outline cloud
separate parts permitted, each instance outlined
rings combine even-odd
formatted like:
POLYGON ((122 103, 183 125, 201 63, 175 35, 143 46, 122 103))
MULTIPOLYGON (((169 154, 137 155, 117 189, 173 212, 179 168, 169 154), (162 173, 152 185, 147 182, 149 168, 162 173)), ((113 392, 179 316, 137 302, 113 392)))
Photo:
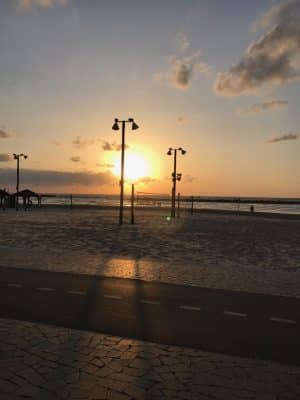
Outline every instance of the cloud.
POLYGON ((79 156, 72 156, 74 157, 70 157, 70 160, 75 163, 82 161, 81 160, 79 156))
POLYGON ((2 129, 0 129, 0 139, 5 139, 11 137, 11 134, 10 134, 6 131, 2 129))
POLYGON ((227 72, 218 74, 214 83, 215 94, 227 96, 234 96, 244 94, 257 92, 257 90, 265 85, 279 85, 300 79, 300 65, 299 61, 300 41, 300 0, 291 0, 274 6, 256 23, 256 27, 260 29, 269 29, 265 34, 256 41, 251 44, 246 50, 240 61, 231 67, 227 72))
MULTIPOLYGON (((22 186, 29 186, 56 187, 79 185, 87 187, 115 184, 117 182, 117 178, 111 173, 107 171, 105 172, 97 172, 97 173, 88 171, 78 172, 55 171, 51 170, 42 170, 22 169, 22 186)), ((0 179, 1 185, 7 186, 15 184, 15 169, 9 168, 0 168, 0 179)))
POLYGON ((4 162, 11 161, 11 156, 8 154, 0 153, 0 162, 4 162))
POLYGON ((185 90, 189 88, 193 74, 197 71, 204 72, 202 73, 208 72, 209 68, 206 64, 200 61, 200 52, 198 51, 190 56, 179 58, 173 57, 170 62, 171 64, 171 72, 169 78, 168 78, 172 86, 178 89, 185 90))
POLYGON ((191 183, 197 181, 198 178, 190 175, 183 175, 183 182, 187 183, 191 183))
POLYGON ((184 115, 182 115, 178 117, 177 120, 179 123, 183 123, 187 122, 188 118, 184 115))
POLYGON ((26 10, 32 8, 30 7, 38 6, 44 8, 49 8, 55 5, 66 5, 68 1, 69 0, 17 0, 17 8, 20 10, 26 10))
POLYGON ((149 177, 142 177, 138 179, 137 182, 139 184, 148 184, 152 183, 157 182, 157 179, 149 177))
POLYGON ((94 144, 94 140, 92 139, 83 139, 79 136, 78 135, 74 141, 73 139, 73 144, 76 148, 81 149, 87 146, 93 145, 94 144))
POLYGON ((261 103, 254 104, 244 110, 241 110, 240 113, 242 115, 246 115, 255 114, 266 111, 279 111, 288 106, 288 101, 282 100, 271 100, 273 101, 269 101, 261 103))
MULTIPOLYGON (((116 142, 111 142, 111 143, 107 141, 103 141, 102 149, 105 151, 120 151, 121 149, 121 144, 117 144, 116 142)), ((125 148, 128 148, 129 146, 125 144, 125 148)))
POLYGON ((98 163, 95 165, 99 167, 110 168, 114 168, 115 166, 116 165, 108 163, 100 164, 102 163, 98 163))
POLYGON ((255 23, 253 27, 255 31, 262 29, 266 29, 271 26, 280 24, 285 22, 289 18, 300 11, 300 4, 299 0, 288 0, 277 3, 277 4, 272 6, 269 11, 262 15, 262 17, 255 23))
POLYGON ((276 137, 267 141, 267 143, 276 143, 282 141, 296 140, 300 137, 299 136, 298 134, 288 133, 290 134, 284 134, 281 136, 276 137))
POLYGON ((162 71, 157 72, 154 76, 154 80, 157 82, 167 82, 176 89, 185 90, 189 88, 193 77, 196 73, 201 73, 208 74, 210 70, 209 66, 202 61, 200 51, 198 51, 188 56, 175 56, 169 57, 169 64, 168 71, 164 72, 162 71))
POLYGON ((184 32, 180 31, 176 36, 176 47, 177 47, 179 51, 183 52, 189 48, 190 46, 190 42, 187 36, 184 32))

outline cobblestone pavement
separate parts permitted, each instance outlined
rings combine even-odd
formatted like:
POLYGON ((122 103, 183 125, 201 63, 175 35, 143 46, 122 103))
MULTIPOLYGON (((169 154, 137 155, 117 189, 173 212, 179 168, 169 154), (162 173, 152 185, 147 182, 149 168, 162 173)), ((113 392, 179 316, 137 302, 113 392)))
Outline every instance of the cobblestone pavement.
POLYGON ((288 400, 300 398, 300 368, 257 360, 221 355, 188 348, 162 345, 95 333, 66 329, 28 322, 0 319, 0 399, 8 400, 23 399, 72 399, 95 400, 105 399, 111 400, 146 399, 242 400, 288 400))

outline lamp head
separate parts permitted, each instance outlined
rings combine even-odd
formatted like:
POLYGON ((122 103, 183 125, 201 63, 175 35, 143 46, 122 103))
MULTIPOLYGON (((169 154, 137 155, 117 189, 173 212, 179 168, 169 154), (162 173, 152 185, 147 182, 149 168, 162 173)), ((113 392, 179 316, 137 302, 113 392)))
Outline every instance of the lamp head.
POLYGON ((132 130, 137 130, 139 127, 134 121, 132 118, 132 130))
POLYGON ((26 155, 24 155, 24 159, 27 159, 29 157, 26 155))
POLYGON ((15 160, 17 159, 17 155, 14 153, 13 152, 13 156, 15 160))
POLYGON ((114 120, 114 123, 112 127, 112 130, 119 130, 118 120, 116 117, 114 120))
POLYGON ((168 153, 167 151, 167 155, 170 155, 171 157, 172 153, 172 148, 169 148, 168 153))
POLYGON ((182 155, 186 154, 186 151, 183 149, 181 149, 181 151, 182 155))

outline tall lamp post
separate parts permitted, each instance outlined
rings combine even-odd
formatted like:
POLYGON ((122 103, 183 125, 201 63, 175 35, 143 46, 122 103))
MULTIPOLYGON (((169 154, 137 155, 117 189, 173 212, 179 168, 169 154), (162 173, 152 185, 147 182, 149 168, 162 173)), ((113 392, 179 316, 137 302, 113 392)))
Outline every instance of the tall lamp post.
POLYGON ((19 172, 20 168, 19 165, 20 161, 20 157, 22 157, 27 160, 28 156, 22 153, 18 154, 15 154, 14 152, 13 156, 16 161, 17 159, 17 176, 16 193, 16 199, 15 203, 16 211, 18 211, 18 204, 19 186, 19 172))
POLYGON ((171 217, 175 217, 175 212, 176 194, 176 182, 181 180, 182 175, 181 173, 177 173, 177 151, 180 151, 182 155, 186 154, 186 152, 183 148, 179 147, 180 148, 169 148, 167 155, 171 156, 173 153, 174 157, 174 160, 172 178, 172 191, 171 210, 171 217))
POLYGON ((115 118, 114 123, 112 127, 113 130, 119 130, 119 124, 121 124, 122 130, 122 134, 121 155, 121 169, 120 190, 120 197, 119 218, 119 225, 123 225, 123 213, 124 193, 124 171, 125 149, 125 127, 126 123, 130 123, 131 125, 131 129, 136 131, 139 127, 135 122, 133 118, 129 118, 128 120, 120 120, 117 118, 115 118))

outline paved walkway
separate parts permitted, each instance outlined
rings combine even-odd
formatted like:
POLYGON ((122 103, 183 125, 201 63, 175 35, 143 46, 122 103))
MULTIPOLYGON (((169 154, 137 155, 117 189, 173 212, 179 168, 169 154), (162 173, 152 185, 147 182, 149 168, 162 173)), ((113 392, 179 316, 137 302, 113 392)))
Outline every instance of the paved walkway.
POLYGON ((97 400, 103 399, 114 400, 144 399, 251 400, 288 400, 300 398, 300 368, 291 366, 249 359, 204 352, 189 348, 161 345, 113 336, 73 330, 26 322, 0 319, 0 399, 8 400, 23 399, 74 399, 97 400))

